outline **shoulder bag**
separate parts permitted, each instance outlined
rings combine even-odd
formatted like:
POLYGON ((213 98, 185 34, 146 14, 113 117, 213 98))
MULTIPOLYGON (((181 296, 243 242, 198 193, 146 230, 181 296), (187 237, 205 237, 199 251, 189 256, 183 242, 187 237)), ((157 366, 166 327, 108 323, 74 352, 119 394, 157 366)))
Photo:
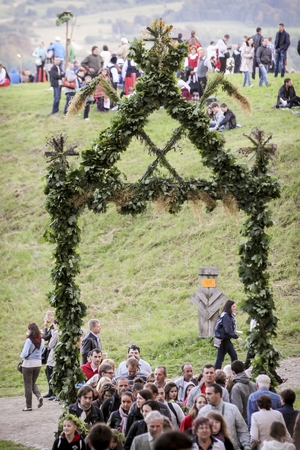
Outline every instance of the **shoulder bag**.
POLYGON ((19 363, 17 365, 17 369, 21 374, 22 372, 22 364, 25 359, 26 359, 35 351, 36 347, 35 347, 33 351, 26 356, 23 360, 19 361, 19 363))
POLYGON ((67 80, 67 78, 63 78, 62 81, 62 87, 65 87, 71 89, 75 89, 76 87, 76 80, 70 81, 67 80))

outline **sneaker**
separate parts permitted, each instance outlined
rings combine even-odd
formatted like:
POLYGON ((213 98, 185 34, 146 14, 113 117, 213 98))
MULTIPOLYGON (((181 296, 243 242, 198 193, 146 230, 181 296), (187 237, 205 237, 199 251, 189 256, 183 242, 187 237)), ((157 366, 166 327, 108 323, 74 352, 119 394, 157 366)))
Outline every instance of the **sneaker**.
POLYGON ((250 88, 254 87, 253 86, 253 84, 249 85, 250 88))
POLYGON ((90 119, 89 118, 85 118, 84 120, 89 121, 90 119))
POLYGON ((54 395, 50 397, 47 399, 50 401, 52 401, 56 399, 56 396, 54 395))

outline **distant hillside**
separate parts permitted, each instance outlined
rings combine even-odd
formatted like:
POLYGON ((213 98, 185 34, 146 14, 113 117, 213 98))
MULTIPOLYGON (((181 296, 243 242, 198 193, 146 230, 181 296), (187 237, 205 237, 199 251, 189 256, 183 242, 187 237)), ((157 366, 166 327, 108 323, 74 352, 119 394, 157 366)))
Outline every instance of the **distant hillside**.
POLYGON ((216 0, 198 0, 196 6, 194 0, 185 0, 181 10, 171 15, 170 20, 183 21, 237 21, 254 26, 272 26, 281 22, 290 27, 299 26, 300 20, 300 8, 298 0, 264 0, 266 1, 254 0, 246 3, 241 1, 231 0, 224 1, 216 0))

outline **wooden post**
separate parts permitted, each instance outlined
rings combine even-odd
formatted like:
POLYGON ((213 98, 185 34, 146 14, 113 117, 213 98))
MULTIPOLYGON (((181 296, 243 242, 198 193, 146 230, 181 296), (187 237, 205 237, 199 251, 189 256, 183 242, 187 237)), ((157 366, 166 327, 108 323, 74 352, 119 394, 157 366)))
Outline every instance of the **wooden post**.
POLYGON ((200 288, 194 295, 190 297, 190 301, 198 308, 198 337, 209 337, 214 336, 214 329, 219 313, 220 308, 228 299, 217 287, 217 277, 219 272, 217 267, 207 267, 203 268, 199 268, 198 273, 200 276, 200 288))

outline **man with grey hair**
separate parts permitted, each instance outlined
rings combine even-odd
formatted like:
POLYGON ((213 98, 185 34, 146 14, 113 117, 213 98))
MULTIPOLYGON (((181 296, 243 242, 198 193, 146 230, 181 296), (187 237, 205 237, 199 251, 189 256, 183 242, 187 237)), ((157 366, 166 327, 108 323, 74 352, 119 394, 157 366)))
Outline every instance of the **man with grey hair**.
POLYGON ((144 434, 135 437, 132 443, 130 450, 152 450, 154 446, 154 443, 158 437, 162 434, 163 430, 163 416, 157 411, 151 411, 144 419, 147 425, 148 432, 144 434))
POLYGON ((253 413, 258 411, 257 400, 261 395, 266 394, 270 396, 272 401, 272 409, 278 409, 282 406, 281 403, 280 396, 277 394, 269 390, 271 382, 270 377, 265 374, 260 374, 256 379, 256 383, 257 391, 251 394, 248 399, 247 406, 247 411, 248 427, 250 430, 251 424, 251 417, 253 413))

